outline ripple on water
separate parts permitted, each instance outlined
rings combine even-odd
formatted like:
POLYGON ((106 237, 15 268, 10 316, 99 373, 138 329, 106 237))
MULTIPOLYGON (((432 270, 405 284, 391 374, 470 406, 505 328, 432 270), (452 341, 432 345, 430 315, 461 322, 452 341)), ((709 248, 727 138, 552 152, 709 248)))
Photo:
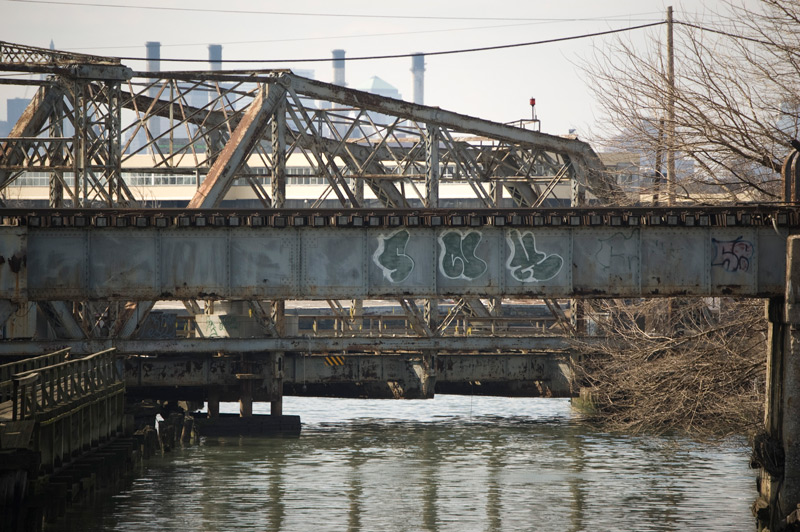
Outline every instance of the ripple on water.
POLYGON ((265 529, 278 531, 469 530, 747 530, 753 527, 748 505, 755 496, 753 473, 747 470, 747 454, 740 444, 705 445, 674 438, 611 435, 583 426, 564 400, 442 396, 430 401, 377 401, 286 397, 284 411, 301 414, 304 424, 300 438, 207 438, 201 444, 146 463, 143 474, 118 495, 101 498, 91 508, 75 509, 54 530, 180 531, 265 529))

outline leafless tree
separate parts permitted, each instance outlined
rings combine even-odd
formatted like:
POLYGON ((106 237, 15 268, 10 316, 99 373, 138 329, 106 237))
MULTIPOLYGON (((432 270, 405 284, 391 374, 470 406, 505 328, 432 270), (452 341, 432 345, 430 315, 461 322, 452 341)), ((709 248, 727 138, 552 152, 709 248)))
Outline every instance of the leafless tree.
POLYGON ((798 137, 798 116, 800 112, 800 0, 759 0, 743 5, 727 0, 712 24, 693 20, 679 12, 675 13, 674 38, 675 89, 668 83, 665 25, 642 47, 628 37, 596 52, 596 57, 584 64, 585 73, 596 81, 593 85, 608 126, 603 136, 594 141, 618 150, 640 150, 653 162, 670 147, 683 159, 694 162, 691 176, 679 171, 674 185, 677 199, 702 202, 702 192, 722 193, 726 201, 756 200, 776 201, 781 199, 780 169, 791 139, 798 137), (675 108, 675 123, 668 122, 667 108, 672 95, 675 108), (671 147, 667 133, 673 125, 675 134, 671 147))

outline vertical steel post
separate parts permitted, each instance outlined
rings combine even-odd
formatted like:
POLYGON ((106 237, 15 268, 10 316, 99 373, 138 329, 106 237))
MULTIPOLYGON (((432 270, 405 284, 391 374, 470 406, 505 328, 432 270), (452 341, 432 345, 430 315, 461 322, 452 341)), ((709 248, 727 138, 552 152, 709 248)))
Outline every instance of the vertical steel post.
POLYGON ((754 506, 759 523, 758 530, 774 529, 779 519, 779 512, 775 511, 777 507, 782 474, 782 464, 773 464, 773 454, 771 450, 780 448, 782 419, 782 384, 784 349, 786 343, 785 300, 781 297, 775 297, 768 300, 765 308, 768 321, 768 337, 767 346, 764 435, 754 441, 754 457, 762 467, 758 481, 759 499, 754 506))
MULTIPOLYGON (((572 298, 570 301, 570 322, 572 326, 572 330, 577 334, 583 334, 585 330, 584 301, 578 298, 572 298)), ((586 195, 585 188, 580 182, 575 172, 571 171, 571 207, 580 207, 586 204, 586 195)))
MULTIPOLYGON (((271 186, 273 207, 278 208, 284 208, 286 196, 286 147, 285 140, 287 100, 285 90, 274 110, 271 124, 273 165, 271 186)), ((283 361, 284 355, 281 351, 270 354, 271 366, 271 392, 272 396, 270 414, 276 416, 282 415, 283 361)), ((277 300, 272 302, 271 309, 272 319, 278 336, 285 336, 285 300, 277 300)), ((270 85, 269 90, 274 90, 275 85, 270 85)))
POLYGON ((107 105, 108 150, 105 173, 109 184, 109 196, 112 206, 126 203, 123 193, 124 186, 121 167, 122 156, 121 149, 121 82, 106 82, 105 87, 108 96, 107 105))
POLYGON ((81 190, 85 161, 86 123, 83 93, 83 86, 76 81, 71 84, 71 94, 72 98, 74 134, 73 139, 73 195, 75 199, 73 207, 80 207, 85 206, 85 196, 81 190))
POLYGON ((284 207, 286 196, 286 144, 285 140, 286 122, 286 97, 285 93, 277 104, 273 115, 271 125, 272 159, 272 172, 271 179, 272 199, 273 207, 278 208, 284 207))
POLYGON ((433 209, 439 207, 439 181, 440 175, 439 142, 439 131, 437 125, 428 123, 427 126, 425 139, 426 157, 426 207, 433 209))
MULTIPOLYGON (((438 127, 434 124, 428 123, 425 137, 426 159, 426 207, 434 209, 439 207, 439 190, 440 172, 439 141, 440 133, 438 127)), ((424 319, 431 331, 434 331, 434 336, 439 323, 438 299, 426 299, 424 306, 424 319)))
MULTIPOLYGON (((63 171, 59 170, 52 170, 49 181, 49 204, 51 208, 59 208, 63 207, 63 171)), ((62 100, 54 103, 52 113, 50 119, 49 131, 51 137, 63 137, 63 112, 64 108, 62 100)), ((63 165, 65 157, 64 148, 59 140, 53 150, 52 164, 55 166, 63 165)))
MULTIPOLYGON (((502 208, 503 198, 503 191, 504 187, 502 183, 497 181, 491 181, 491 188, 492 198, 496 207, 502 208)), ((502 297, 493 297, 490 301, 490 312, 493 318, 500 318, 503 316, 502 297)), ((496 322, 492 320, 491 327, 493 334, 496 330, 496 322)))

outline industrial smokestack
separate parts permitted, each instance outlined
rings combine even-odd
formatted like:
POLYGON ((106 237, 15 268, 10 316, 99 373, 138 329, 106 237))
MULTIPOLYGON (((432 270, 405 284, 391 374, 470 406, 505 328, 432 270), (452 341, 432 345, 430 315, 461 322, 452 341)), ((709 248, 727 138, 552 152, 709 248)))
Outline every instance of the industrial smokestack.
POLYGON ((424 102, 424 74, 425 70, 424 55, 420 53, 412 56, 412 66, 411 70, 413 77, 413 103, 422 105, 424 102))
POLYGON ((209 44, 208 47, 208 58, 210 66, 210 70, 215 71, 220 71, 222 68, 221 60, 222 62, 222 46, 218 44, 209 44))
POLYGON ((160 42, 148 41, 150 42, 146 42, 146 46, 147 70, 150 72, 160 71, 160 42))
POLYGON ((345 86, 345 50, 340 49, 332 50, 333 60, 333 84, 341 86, 345 86))
MULTIPOLYGON (((154 72, 160 71, 160 42, 148 41, 146 44, 147 71, 154 72)), ((157 118, 151 118, 149 122, 150 133, 153 138, 160 136, 161 129, 159 119, 157 118)), ((152 86, 149 91, 150 98, 157 98, 159 90, 158 86, 152 86)))

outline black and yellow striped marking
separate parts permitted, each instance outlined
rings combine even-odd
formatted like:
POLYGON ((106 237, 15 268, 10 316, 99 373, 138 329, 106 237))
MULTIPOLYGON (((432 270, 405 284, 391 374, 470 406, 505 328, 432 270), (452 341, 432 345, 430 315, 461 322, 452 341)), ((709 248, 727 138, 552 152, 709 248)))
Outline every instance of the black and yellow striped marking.
POLYGON ((330 366, 343 366, 346 359, 342 356, 325 356, 325 365, 330 366))

